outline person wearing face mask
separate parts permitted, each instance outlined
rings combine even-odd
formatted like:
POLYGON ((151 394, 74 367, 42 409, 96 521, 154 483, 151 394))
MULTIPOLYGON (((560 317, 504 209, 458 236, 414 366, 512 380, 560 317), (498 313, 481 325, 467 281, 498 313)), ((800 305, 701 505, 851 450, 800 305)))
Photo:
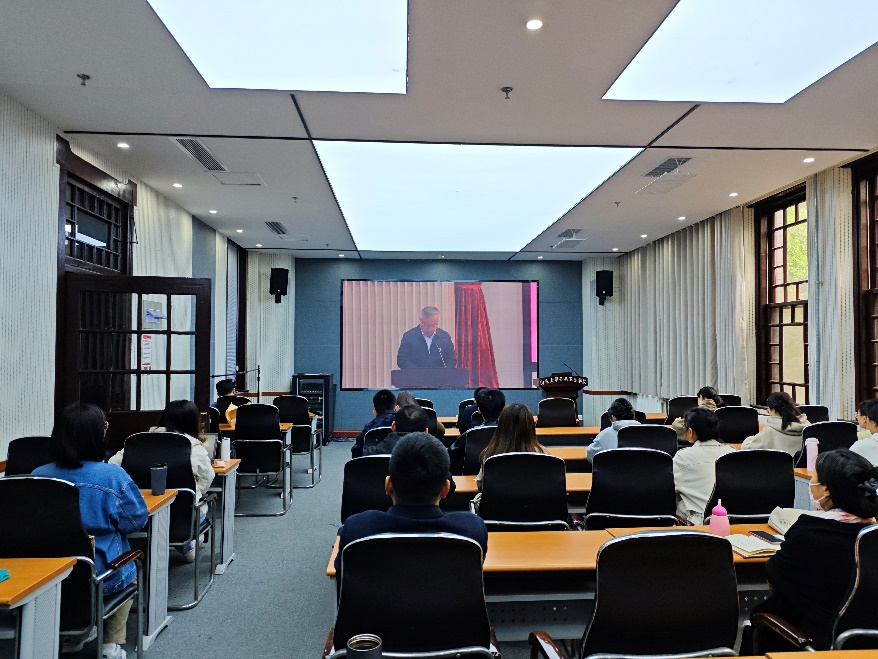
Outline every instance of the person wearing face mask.
POLYGON ((753 613, 770 613, 779 615, 798 627, 814 640, 814 647, 819 650, 830 649, 834 615, 844 600, 855 573, 854 547, 857 536, 864 526, 875 523, 875 517, 878 512, 878 470, 863 457, 851 451, 840 449, 819 454, 810 486, 812 500, 820 513, 816 516, 802 515, 787 531, 780 549, 766 564, 766 577, 773 591, 769 598, 754 609, 753 613))
POLYGON ((769 449, 785 451, 793 456, 802 449, 802 433, 805 426, 810 425, 807 418, 796 405, 790 396, 784 392, 774 392, 767 398, 766 405, 769 409, 769 415, 764 418, 765 427, 755 435, 745 439, 741 446, 742 450, 753 449, 769 449))
POLYGON ((861 402, 858 407, 857 421, 860 427, 870 434, 856 441, 851 447, 851 451, 860 455, 867 459, 870 463, 874 465, 878 464, 878 398, 861 402))

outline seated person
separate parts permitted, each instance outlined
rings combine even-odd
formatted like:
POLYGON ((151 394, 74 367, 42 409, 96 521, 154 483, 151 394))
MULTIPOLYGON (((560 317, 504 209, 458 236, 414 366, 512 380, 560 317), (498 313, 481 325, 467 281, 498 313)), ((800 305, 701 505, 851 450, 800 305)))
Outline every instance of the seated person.
POLYGON ((673 464, 675 487, 677 494, 677 514, 696 525, 702 524, 705 509, 712 494, 715 483, 715 463, 719 457, 736 450, 718 439, 718 421, 713 411, 700 407, 690 410, 685 419, 685 437, 693 446, 678 451, 674 456, 673 464))
POLYGON ((878 399, 870 399, 859 404, 858 409, 857 420, 860 427, 867 431, 870 434, 865 438, 860 439, 851 446, 850 450, 864 457, 873 465, 878 465, 878 399))
POLYGON ((519 403, 511 403, 504 408, 499 417, 496 430, 492 438, 480 455, 481 467, 476 479, 477 488, 481 491, 484 472, 484 463, 487 458, 499 454, 517 452, 523 452, 546 453, 545 449, 539 442, 536 435, 536 429, 532 411, 526 405, 519 403))
MULTIPOLYGON (((182 434, 189 440, 191 449, 190 456, 190 462, 196 488, 196 495, 200 501, 206 496, 215 476, 211 459, 199 435, 199 428, 200 416, 198 408, 193 402, 185 400, 178 400, 169 402, 163 413, 160 426, 150 428, 149 432, 172 432, 182 434)), ((187 562, 193 562, 195 558, 195 548, 193 542, 177 549, 187 562)), ((124 448, 108 459, 109 463, 121 466, 124 455, 124 448)), ((205 504, 200 511, 202 522, 208 511, 205 504)))
MULTIPOLYGON (((130 550, 127 534, 142 530, 148 520, 147 506, 137 486, 126 472, 117 466, 103 463, 104 441, 107 425, 103 411, 95 405, 75 403, 66 408, 53 428, 50 445, 53 461, 34 470, 33 475, 60 479, 74 484, 78 488, 82 525, 86 532, 94 538, 95 571, 99 575, 107 571, 109 563, 130 550)), ((126 642, 126 624, 133 600, 129 600, 105 621, 102 652, 104 659, 125 659, 127 652, 120 646, 126 642)), ((136 579, 136 566, 131 562, 103 583, 104 594, 109 595, 122 590, 136 579)))
MULTIPOLYGON (((461 434, 462 434, 474 426, 472 418, 473 413, 478 412, 478 407, 476 403, 467 406, 461 411, 457 422, 457 426, 461 434)), ((473 400, 476 400, 479 394, 485 387, 479 387, 474 390, 473 396, 473 400)))
POLYGON ((492 388, 482 388, 475 397, 478 412, 483 416, 483 422, 474 427, 485 426, 496 426, 500 415, 506 404, 505 394, 500 390, 492 388))
POLYGON ((374 418, 366 424, 360 433, 356 437, 354 445, 351 449, 352 458, 362 457, 363 451, 365 434, 370 430, 380 427, 391 427, 395 417, 395 407, 396 397, 390 390, 382 389, 375 393, 373 397, 373 410, 374 418))
POLYGON ((355 540, 380 533, 452 533, 473 539, 481 545, 484 555, 487 551, 487 531, 482 519, 469 512, 444 513, 439 506, 440 501, 450 492, 448 452, 439 440, 421 432, 412 432, 397 442, 391 455, 388 475, 385 482, 385 490, 394 503, 387 512, 374 510, 351 515, 339 530, 339 550, 335 565, 340 583, 341 554, 346 545, 355 540))
POLYGON ((219 411, 222 418, 225 419, 226 411, 230 404, 232 404, 237 396, 235 381, 232 379, 225 379, 217 382, 215 386, 217 394, 217 400, 213 406, 219 411))
POLYGON ((778 552, 767 561, 765 573, 772 590, 771 596, 754 609, 752 613, 772 613, 783 617, 813 639, 816 650, 829 650, 834 616, 845 599, 855 573, 855 542, 858 534, 866 525, 874 523, 878 510, 878 471, 863 457, 848 450, 841 449, 818 454, 815 474, 811 477, 810 494, 821 514, 817 516, 803 515, 788 529, 778 552))
MULTIPOLYGON (((697 406, 715 412, 717 408, 725 405, 722 399, 713 387, 705 386, 700 389, 697 394, 697 406)), ((686 430, 683 417, 678 417, 672 423, 672 428, 677 432, 678 442, 686 441, 686 430)))
POLYGON ((788 393, 782 392, 774 392, 767 398, 766 404, 769 409, 769 415, 764 417, 765 427, 755 435, 745 439, 741 446, 742 450, 751 449, 771 449, 785 451, 794 457, 802 448, 802 433, 805 426, 809 425, 808 419, 799 409, 788 393))
POLYGON ((640 425, 635 418, 634 409, 630 402, 624 398, 618 398, 612 402, 607 411, 611 424, 610 426, 600 431, 593 441, 587 446, 586 456, 589 462, 593 461, 595 455, 604 450, 618 448, 618 432, 621 428, 631 425, 640 425))
MULTIPOLYGON (((433 436, 441 439, 445 434, 445 427, 435 416, 425 412, 428 420, 428 428, 427 432, 433 436)), ((407 405, 419 405, 416 399, 412 393, 407 391, 402 391, 397 395, 396 402, 396 409, 398 410, 407 405)))

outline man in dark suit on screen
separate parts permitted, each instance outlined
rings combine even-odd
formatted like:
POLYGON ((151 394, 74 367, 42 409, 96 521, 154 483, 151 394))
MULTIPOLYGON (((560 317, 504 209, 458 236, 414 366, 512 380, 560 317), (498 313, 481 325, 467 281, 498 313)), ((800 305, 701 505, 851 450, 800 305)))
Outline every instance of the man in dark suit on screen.
POLYGON ((402 337, 397 356, 397 364, 400 369, 419 368, 456 368, 456 359, 454 345, 449 333, 439 328, 440 316, 438 308, 431 306, 422 309, 419 319, 419 325, 407 331, 402 337))

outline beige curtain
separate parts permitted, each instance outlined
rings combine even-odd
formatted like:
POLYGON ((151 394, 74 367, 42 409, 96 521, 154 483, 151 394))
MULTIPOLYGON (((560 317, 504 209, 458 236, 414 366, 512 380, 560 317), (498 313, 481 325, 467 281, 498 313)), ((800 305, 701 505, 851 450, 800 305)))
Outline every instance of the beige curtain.
POLYGON ((346 388, 381 388, 390 386, 390 373, 397 368, 396 357, 402 335, 408 330, 418 325, 419 312, 426 306, 434 306, 440 309, 440 327, 455 338, 455 307, 454 284, 450 282, 408 282, 344 281, 342 289, 343 308, 342 315, 343 354, 342 359, 342 386, 346 388))

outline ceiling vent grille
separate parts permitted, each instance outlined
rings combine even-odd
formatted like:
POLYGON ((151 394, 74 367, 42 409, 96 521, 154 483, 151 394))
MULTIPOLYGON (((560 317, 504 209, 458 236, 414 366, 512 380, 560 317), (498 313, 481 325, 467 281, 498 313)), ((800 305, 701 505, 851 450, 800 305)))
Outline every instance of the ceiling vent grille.
POLYGON ((692 159, 688 157, 673 157, 667 159, 659 165, 645 174, 644 177, 658 177, 669 173, 679 169, 684 164, 692 159))
POLYGON ((561 240, 553 245, 551 249, 559 249, 570 250, 578 248, 586 239, 577 237, 581 233, 582 229, 568 229, 557 235, 561 240))
POLYGON ((277 222, 264 222, 267 226, 274 234, 279 235, 284 235, 288 233, 286 229, 281 223, 277 222))
POLYGON ((224 172, 228 171, 226 167, 220 163, 210 151, 200 140, 193 138, 173 138, 179 147, 204 166, 207 171, 224 172))

